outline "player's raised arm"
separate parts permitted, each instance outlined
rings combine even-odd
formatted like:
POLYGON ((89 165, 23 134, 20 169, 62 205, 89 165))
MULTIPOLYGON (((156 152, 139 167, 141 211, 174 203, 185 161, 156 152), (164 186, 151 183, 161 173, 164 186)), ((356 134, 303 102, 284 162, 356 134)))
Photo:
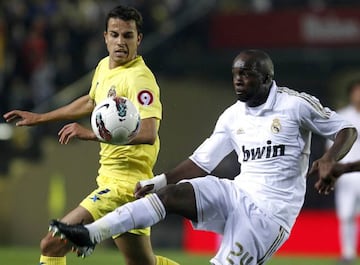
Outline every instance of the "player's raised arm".
POLYGON ((309 175, 317 175, 319 179, 315 185, 315 188, 322 194, 328 194, 333 188, 338 175, 337 170, 336 162, 346 155, 351 148, 357 136, 357 132, 355 128, 343 128, 337 135, 332 146, 326 151, 322 157, 314 162, 309 172, 309 175))
POLYGON ((45 113, 35 113, 26 111, 18 110, 13 110, 3 115, 4 119, 8 122, 16 121, 17 119, 16 126, 30 126, 48 122, 52 121, 65 120, 77 119, 85 116, 91 113, 94 107, 94 102, 89 95, 85 95, 64 106, 52 111, 45 113))

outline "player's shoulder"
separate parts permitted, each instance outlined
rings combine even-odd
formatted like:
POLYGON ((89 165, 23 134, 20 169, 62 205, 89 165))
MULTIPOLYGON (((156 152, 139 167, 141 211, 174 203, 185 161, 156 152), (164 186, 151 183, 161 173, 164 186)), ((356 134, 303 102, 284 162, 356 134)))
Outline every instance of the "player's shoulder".
POLYGON ((243 108, 240 106, 244 104, 238 101, 233 104, 227 107, 221 114, 219 118, 220 119, 225 119, 229 120, 235 117, 238 117, 239 113, 241 113, 240 109, 243 108))
POLYGON ((286 87, 277 87, 277 95, 278 101, 284 104, 296 107, 300 105, 310 105, 312 106, 320 104, 319 99, 312 95, 308 93, 300 91, 286 87))
POLYGON ((109 62, 109 56, 107 56, 101 59, 100 60, 98 63, 97 68, 100 68, 98 69, 106 67, 108 68, 109 62))
POLYGON ((282 98, 277 102, 281 102, 282 106, 286 106, 286 108, 293 111, 293 113, 296 113, 296 116, 301 115, 307 113, 311 113, 315 112, 324 118, 329 118, 333 112, 328 108, 323 106, 318 98, 312 95, 305 92, 302 92, 284 87, 278 89, 279 94, 287 98, 282 98))
POLYGON ((144 75, 153 76, 153 74, 149 67, 147 66, 145 62, 141 56, 138 56, 131 65, 131 67, 129 67, 129 70, 135 75, 144 75))
POLYGON ((290 100, 299 101, 297 100, 302 100, 306 97, 310 97, 312 96, 304 92, 301 92, 297 90, 290 88, 282 86, 278 86, 277 89, 277 96, 282 98, 286 98, 290 100))

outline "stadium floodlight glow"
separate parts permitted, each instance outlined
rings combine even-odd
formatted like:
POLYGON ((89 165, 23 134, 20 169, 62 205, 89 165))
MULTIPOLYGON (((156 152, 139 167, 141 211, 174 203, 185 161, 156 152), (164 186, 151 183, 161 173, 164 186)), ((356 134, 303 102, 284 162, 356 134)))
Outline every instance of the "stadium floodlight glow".
POLYGON ((11 125, 4 123, 0 123, 0 140, 7 140, 11 139, 11 138, 13 134, 13 127, 11 125))

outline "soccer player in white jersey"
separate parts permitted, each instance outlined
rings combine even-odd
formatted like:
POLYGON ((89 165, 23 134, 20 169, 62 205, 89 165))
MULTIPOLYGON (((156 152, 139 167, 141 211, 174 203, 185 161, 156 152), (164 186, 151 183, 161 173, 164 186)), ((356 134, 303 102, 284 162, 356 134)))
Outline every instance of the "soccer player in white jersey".
MULTIPOLYGON (((360 194, 360 172, 352 172, 343 175, 336 184, 335 193, 335 202, 337 215, 340 222, 340 235, 341 255, 340 264, 350 264, 355 261, 356 256, 357 242, 356 216, 359 212, 360 194)), ((348 93, 350 105, 338 111, 341 116, 354 124, 358 131, 360 130, 360 80, 355 80, 348 85, 348 93)), ((360 159, 360 137, 358 137, 348 153, 340 162, 343 163, 351 163, 360 159)), ((352 167, 346 166, 349 170, 352 167)))
POLYGON ((331 174, 336 161, 342 158, 350 149, 357 135, 355 128, 333 111, 323 107, 315 97, 283 87, 278 87, 273 79, 274 73, 272 60, 265 52, 257 50, 247 50, 240 53, 235 59, 232 66, 233 82, 238 101, 227 109, 219 118, 213 134, 187 159, 181 163, 174 169, 149 181, 142 181, 137 185, 136 194, 139 198, 150 192, 153 193, 134 202, 126 204, 89 225, 69 225, 53 220, 50 226, 76 245, 93 247, 99 242, 113 235, 135 228, 150 226, 165 218, 166 214, 176 213, 190 219, 197 229, 213 231, 224 235, 218 252, 211 260, 212 265, 245 264, 264 264, 287 238, 304 201, 311 137, 311 131, 335 141, 319 160, 315 161, 310 172, 318 176, 316 187, 320 193, 329 193, 333 187, 335 179, 331 174), (233 150, 237 152, 242 171, 234 180, 222 179, 209 175, 219 162, 233 150))

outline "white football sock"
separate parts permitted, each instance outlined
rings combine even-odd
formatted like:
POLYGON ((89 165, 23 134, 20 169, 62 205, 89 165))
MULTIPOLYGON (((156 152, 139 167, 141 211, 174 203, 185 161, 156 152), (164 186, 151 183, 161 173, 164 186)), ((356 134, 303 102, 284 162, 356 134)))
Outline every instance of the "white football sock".
POLYGON ((342 220, 340 222, 340 231, 341 249, 342 257, 348 259, 354 259, 356 256, 357 233, 356 228, 356 222, 355 218, 350 218, 352 219, 342 220))
POLYGON ((145 228, 153 225, 165 218, 166 214, 164 206, 159 198, 156 194, 152 194, 146 197, 124 205, 118 208, 92 223, 84 226, 89 230, 90 238, 92 242, 97 243, 114 235, 121 234, 133 229, 145 228))

